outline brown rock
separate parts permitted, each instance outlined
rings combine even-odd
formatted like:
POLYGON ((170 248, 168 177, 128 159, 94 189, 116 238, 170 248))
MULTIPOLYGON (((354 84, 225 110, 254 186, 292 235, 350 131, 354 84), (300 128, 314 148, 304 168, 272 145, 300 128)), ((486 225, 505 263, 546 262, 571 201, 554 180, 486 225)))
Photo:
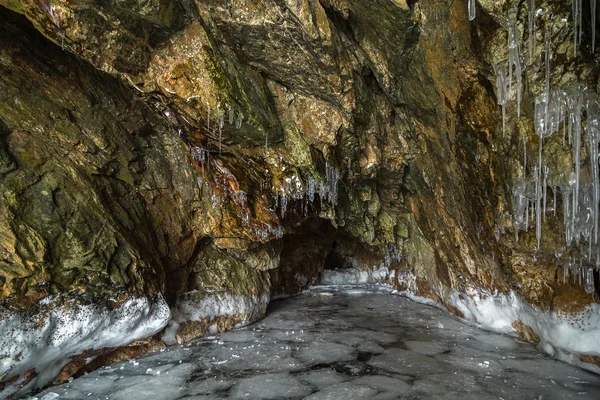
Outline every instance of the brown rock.
POLYGON ((585 363, 593 364, 599 367, 600 367, 600 356, 592 355, 582 355, 580 358, 581 361, 585 363))
POLYGON ((527 340, 535 343, 539 343, 540 339, 533 329, 527 325, 518 320, 515 320, 512 324, 513 328, 515 328, 523 338, 527 340))

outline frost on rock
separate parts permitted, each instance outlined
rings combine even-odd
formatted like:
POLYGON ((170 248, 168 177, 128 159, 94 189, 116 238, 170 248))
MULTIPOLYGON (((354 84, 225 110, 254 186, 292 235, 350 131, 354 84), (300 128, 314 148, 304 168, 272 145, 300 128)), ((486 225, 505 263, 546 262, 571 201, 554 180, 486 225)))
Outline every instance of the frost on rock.
POLYGON ((162 296, 158 295, 152 301, 146 298, 133 298, 128 300, 118 308, 112 309, 98 305, 80 305, 73 302, 56 306, 56 299, 44 299, 38 305, 41 312, 16 312, 5 311, 0 314, 0 376, 6 382, 16 379, 1 392, 2 396, 16 396, 45 385, 58 375, 62 368, 69 362, 71 357, 80 354, 86 350, 95 350, 103 348, 124 346, 136 340, 151 336, 161 330, 170 319, 170 310, 162 296), (36 375, 30 381, 24 381, 25 372, 35 369, 36 375))

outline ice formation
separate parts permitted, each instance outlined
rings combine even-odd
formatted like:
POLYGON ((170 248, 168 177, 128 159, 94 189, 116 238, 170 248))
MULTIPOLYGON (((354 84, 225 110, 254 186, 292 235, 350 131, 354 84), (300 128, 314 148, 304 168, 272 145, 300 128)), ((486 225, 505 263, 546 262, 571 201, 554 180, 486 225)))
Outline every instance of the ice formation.
POLYGON ((469 20, 473 21, 476 17, 476 1, 474 0, 468 0, 468 6, 469 20))
POLYGON ((591 19, 592 33, 592 53, 595 53, 596 31, 597 6, 597 4, 596 0, 590 0, 591 19))
POLYGON ((139 298, 129 299, 118 308, 112 309, 98 305, 80 305, 73 301, 59 305, 57 298, 48 298, 41 300, 37 306, 38 310, 32 312, 13 312, 5 311, 0 319, 0 375, 6 383, 15 378, 2 392, 3 396, 15 396, 43 386, 56 377, 72 356, 78 355, 87 350, 124 346, 136 340, 148 337, 160 331, 168 322, 171 314, 168 306, 161 296, 157 295, 155 299, 139 298), (37 374, 27 382, 23 375, 32 368, 37 374))
POLYGON ((200 162, 201 166, 202 175, 204 178, 205 172, 205 166, 208 162, 209 156, 209 151, 201 147, 196 147, 191 148, 191 154, 194 160, 200 162))
POLYGON ((326 269, 322 271, 319 283, 323 285, 346 285, 369 284, 389 284, 396 271, 392 270, 391 271, 384 265, 370 269, 351 268, 335 269, 326 269))
POLYGON ((496 77, 497 95, 497 103, 501 106, 502 110, 502 125, 503 137, 507 136, 506 135, 506 108, 508 93, 506 77, 506 67, 504 63, 500 63, 495 66, 496 77))
POLYGON ((210 336, 185 346, 174 346, 162 351, 95 371, 60 386, 50 388, 37 395, 39 400, 53 394, 63 399, 109 399, 113 400, 270 399, 379 399, 417 398, 430 400, 451 399, 598 399, 600 391, 600 377, 570 365, 539 355, 534 346, 514 338, 486 331, 457 320, 446 311, 397 296, 385 295, 386 291, 368 287, 346 290, 333 287, 317 287, 293 299, 280 301, 264 319, 252 326, 210 336))
MULTIPOLYGON (((538 156, 533 166, 527 164, 527 140, 524 141, 523 176, 516 179, 512 188, 512 201, 513 223, 516 241, 520 231, 527 231, 535 224, 537 249, 542 245, 542 223, 545 218, 548 204, 548 183, 553 185, 553 213, 556 214, 558 191, 563 204, 563 217, 566 247, 578 247, 584 259, 577 262, 564 262, 566 273, 578 269, 575 275, 593 280, 593 275, 586 272, 591 265, 600 266, 598 243, 598 218, 600 198, 600 182, 598 162, 598 152, 600 108, 597 95, 582 84, 576 84, 569 87, 552 87, 551 77, 553 53, 551 28, 547 28, 544 34, 543 60, 544 82, 542 91, 535 97, 534 112, 534 126, 538 141, 538 156), (571 147, 572 167, 566 170, 550 170, 551 159, 544 160, 544 144, 551 136, 561 131, 563 144, 571 147), (589 155, 589 162, 584 158, 589 155)), ((506 131, 506 104, 508 96, 512 92, 513 76, 516 83, 517 111, 519 115, 522 90, 521 76, 526 72, 521 57, 516 15, 511 14, 508 20, 508 51, 507 72, 503 61, 495 66, 497 101, 502 108, 503 119, 502 130, 506 131)), ((536 10, 536 0, 528 0, 529 56, 532 64, 536 55, 536 17, 542 10, 536 10)), ((572 12, 575 52, 582 39, 582 0, 572 0, 572 12)), ((595 48, 595 18, 592 18, 592 47, 595 48)), ((596 2, 590 1, 590 8, 595 14, 596 2)))
POLYGON ((600 304, 589 305, 582 312, 575 314, 565 314, 549 311, 543 312, 534 309, 514 293, 505 294, 482 293, 474 289, 470 289, 467 296, 462 296, 457 293, 453 294, 453 303, 467 318, 476 322, 482 327, 499 332, 514 332, 513 322, 518 320, 532 328, 539 337, 546 351, 552 352, 552 348, 566 350, 572 353, 578 353, 600 355, 600 304))
MULTIPOLYGON (((513 292, 505 294, 484 291, 474 288, 466 288, 466 296, 456 291, 450 293, 450 304, 461 312, 466 320, 472 321, 482 328, 502 333, 516 334, 513 322, 519 321, 533 329, 539 337, 541 342, 539 347, 546 352, 570 362, 578 363, 578 354, 600 355, 600 304, 591 304, 579 313, 565 313, 550 311, 542 311, 535 309, 513 292), (567 359, 562 352, 557 349, 569 351, 572 355, 567 359)), ((319 283, 331 292, 337 292, 339 287, 347 291, 351 287, 353 293, 362 293, 374 290, 403 295, 415 301, 437 307, 442 307, 429 299, 414 295, 417 286, 415 276, 411 274, 401 274, 383 267, 375 268, 370 272, 356 268, 332 270, 324 270, 319 283), (403 283, 407 290, 400 292, 393 290, 389 284, 393 278, 403 283)), ((585 285, 593 285, 591 268, 583 269, 571 265, 572 270, 585 285)), ((308 289, 315 290, 319 286, 308 289)))
POLYGON ((162 338, 167 345, 172 345, 177 343, 176 333, 182 323, 190 321, 211 321, 220 316, 239 316, 238 320, 240 324, 252 322, 262 317, 265 312, 270 300, 270 293, 264 293, 260 295, 238 295, 227 292, 203 291, 205 292, 193 291, 184 294, 172 312, 172 318, 162 338))
POLYGON ((573 25, 574 43, 573 41, 574 47, 574 56, 578 55, 577 54, 577 46, 581 44, 582 34, 582 9, 583 7, 582 0, 572 0, 572 11, 573 25))
POLYGON ((529 54, 529 59, 531 63, 535 55, 535 43, 536 21, 535 0, 528 0, 528 32, 529 36, 528 40, 529 54))
POLYGON ((219 150, 219 154, 221 154, 222 150, 222 130, 224 126, 224 122, 225 118, 223 109, 222 111, 219 103, 217 106, 217 113, 218 133, 219 135, 218 140, 219 150))
POLYGON ((520 116, 522 90, 522 80, 523 68, 522 64, 520 42, 519 43, 520 34, 516 23, 516 19, 511 19, 508 28, 508 35, 507 42, 509 51, 508 72, 508 77, 509 91, 512 91, 513 73, 516 80, 516 96, 518 116, 520 116))

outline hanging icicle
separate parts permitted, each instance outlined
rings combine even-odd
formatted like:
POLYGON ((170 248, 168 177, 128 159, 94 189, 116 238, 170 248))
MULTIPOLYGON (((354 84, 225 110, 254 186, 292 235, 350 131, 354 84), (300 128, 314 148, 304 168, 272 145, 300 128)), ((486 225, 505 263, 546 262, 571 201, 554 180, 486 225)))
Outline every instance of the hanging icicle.
POLYGON ((503 137, 507 136, 506 135, 506 114, 507 92, 506 71, 506 67, 505 63, 500 63, 495 66, 496 78, 497 98, 497 102, 502 108, 502 125, 503 137))
POLYGON ((597 4, 596 0, 590 0, 591 17, 592 33, 592 53, 595 53, 596 31, 596 26, 597 8, 597 4))
POLYGON ((574 48, 574 56, 577 57, 577 46, 581 44, 582 30, 582 0, 572 0, 572 10, 573 26, 574 42, 573 40, 574 48))
POLYGON ((469 20, 473 21, 476 17, 476 1, 474 0, 468 0, 468 6, 469 20))
POLYGON ((536 18, 535 4, 535 0, 528 0, 528 30, 529 36, 528 40, 529 52, 529 59, 532 63, 535 55, 535 43, 536 27, 536 23, 535 16, 536 18))
POLYGON ((520 116, 522 89, 522 79, 523 69, 520 44, 519 40, 520 36, 517 26, 516 16, 513 15, 509 22, 508 28, 507 43, 509 52, 508 71, 508 77, 509 91, 512 91, 513 72, 516 80, 517 113, 520 118, 520 116))

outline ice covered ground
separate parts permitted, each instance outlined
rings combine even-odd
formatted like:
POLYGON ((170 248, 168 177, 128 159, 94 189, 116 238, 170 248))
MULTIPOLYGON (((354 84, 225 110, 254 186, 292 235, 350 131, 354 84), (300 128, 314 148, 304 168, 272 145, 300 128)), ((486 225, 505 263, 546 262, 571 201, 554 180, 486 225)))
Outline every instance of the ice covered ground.
POLYGON ((595 399, 600 399, 600 377, 544 355, 530 344, 514 338, 484 331, 461 322, 442 310, 397 296, 360 291, 340 292, 320 288, 291 299, 273 302, 265 319, 250 326, 182 346, 177 346, 134 360, 113 365, 76 379, 67 384, 51 388, 35 396, 40 400, 63 399, 109 399, 113 400, 162 399, 407 399, 595 399))

